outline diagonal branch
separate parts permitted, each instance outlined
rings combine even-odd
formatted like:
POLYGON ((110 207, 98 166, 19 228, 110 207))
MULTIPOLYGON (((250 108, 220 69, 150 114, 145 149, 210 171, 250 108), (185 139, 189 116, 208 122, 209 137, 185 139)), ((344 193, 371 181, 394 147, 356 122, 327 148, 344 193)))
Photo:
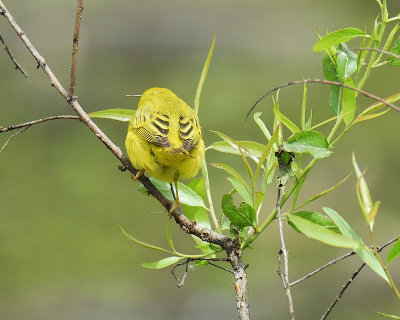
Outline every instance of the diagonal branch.
MULTIPOLYGON (((325 320, 328 316, 337 303, 341 298, 346 290, 350 285, 356 277, 366 265, 366 263, 363 263, 352 275, 351 277, 345 284, 337 295, 334 300, 325 312, 321 318, 321 320, 325 320)), ((377 251, 380 252, 385 248, 396 241, 397 241, 398 237, 396 237, 388 242, 382 246, 377 248, 377 251)))
POLYGON ((0 41, 3 45, 3 47, 9 56, 14 65, 16 70, 20 70, 20 71, 25 78, 28 78, 28 75, 22 68, 15 59, 10 50, 6 44, 3 38, 0 33, 0 41))
MULTIPOLYGON (((357 253, 353 251, 348 253, 334 259, 330 261, 324 265, 318 268, 304 276, 290 283, 290 286, 293 286, 309 278, 319 272, 334 264, 335 264, 341 260, 347 258, 356 254, 357 253)), ((396 241, 397 241, 398 237, 395 237, 377 249, 380 251, 396 241)))

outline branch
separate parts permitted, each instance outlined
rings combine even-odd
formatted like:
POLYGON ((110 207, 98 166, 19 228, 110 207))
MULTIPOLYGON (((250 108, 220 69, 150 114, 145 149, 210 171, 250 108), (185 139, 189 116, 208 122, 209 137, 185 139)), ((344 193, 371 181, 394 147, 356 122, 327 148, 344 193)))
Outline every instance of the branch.
POLYGON ((288 264, 288 253, 286 248, 285 241, 283 233, 283 224, 280 207, 281 195, 283 185, 280 183, 278 187, 278 194, 276 203, 277 215, 278 219, 279 231, 281 243, 281 248, 278 255, 279 266, 278 269, 278 273, 282 281, 288 299, 289 307, 289 313, 291 320, 295 320, 294 306, 290 288, 289 276, 288 275, 289 271, 288 264), (284 260, 284 273, 281 272, 280 267, 280 255, 283 254, 284 260))
POLYGON ((353 90, 367 97, 380 102, 391 108, 396 111, 400 112, 400 107, 397 106, 389 102, 384 99, 372 94, 368 93, 367 91, 350 86, 340 82, 326 80, 312 79, 307 79, 303 80, 295 81, 280 85, 270 90, 255 102, 248 112, 245 119, 247 120, 248 117, 257 105, 260 102, 269 95, 274 92, 282 88, 290 86, 311 83, 315 83, 327 85, 334 85, 353 90))
MULTIPOLYGON (((175 220, 184 231, 188 233, 196 236, 202 240, 221 246, 227 252, 227 258, 232 267, 235 278, 235 284, 237 307, 238 312, 241 320, 246 320, 250 319, 248 300, 248 287, 247 283, 246 266, 241 260, 241 253, 240 246, 238 246, 236 240, 208 229, 204 229, 195 222, 188 219, 178 208, 171 213, 175 220)), ((3 15, 10 24, 37 62, 39 67, 41 67, 49 78, 52 84, 56 89, 70 105, 77 114, 79 118, 96 136, 121 162, 123 167, 130 171, 135 176, 138 171, 132 165, 128 158, 122 152, 119 147, 114 144, 89 117, 80 105, 75 97, 70 98, 68 94, 43 58, 33 45, 6 8, 1 0, 0 1, 0 15, 3 15)), ((160 202, 165 209, 169 212, 172 205, 151 182, 148 177, 142 175, 139 180, 153 197, 160 202)))
POLYGON ((76 66, 77 62, 77 56, 79 37, 80 24, 82 15, 83 7, 83 5, 82 0, 78 0, 78 4, 76 14, 75 26, 74 33, 73 42, 72 57, 71 70, 70 83, 69 96, 70 100, 74 96, 75 84, 76 66))
POLYGON ((9 127, 0 127, 0 133, 6 132, 25 127, 29 127, 33 125, 37 124, 51 120, 64 119, 68 119, 79 120, 81 119, 77 116, 69 115, 59 115, 55 116, 50 116, 45 118, 41 118, 36 120, 31 121, 20 124, 8 126, 9 127))
MULTIPOLYGON (((293 286, 309 278, 319 272, 334 264, 335 264, 341 260, 347 258, 356 254, 356 252, 352 251, 330 261, 324 265, 318 268, 304 276, 294 281, 288 285, 293 286)), ((397 241, 398 237, 392 239, 382 246, 380 249, 381 250, 388 246, 396 241, 397 241)))
POLYGON ((26 126, 26 127, 10 136, 10 137, 1 148, 0 150, 0 154, 1 153, 12 139, 18 135, 22 133, 30 127, 31 126, 26 126))
MULTIPOLYGON (((20 71, 25 78, 28 78, 28 75, 22 68, 15 59, 5 42, 3 38, 0 33, 0 40, 3 45, 3 47, 6 51, 15 67, 16 70, 20 70, 20 71)), ((0 12, 2 14, 3 11, 0 12)))
POLYGON ((233 274, 233 272, 232 271, 215 264, 210 261, 214 261, 227 262, 229 261, 225 258, 188 258, 183 262, 179 263, 175 264, 175 265, 171 271, 171 273, 178 282, 177 286, 180 288, 181 287, 182 287, 187 277, 189 267, 189 263, 195 261, 207 261, 207 263, 213 266, 233 274), (175 273, 175 269, 184 265, 185 265, 185 271, 183 275, 181 280, 179 280, 175 273))
MULTIPOLYGON (((346 290, 356 277, 359 273, 366 265, 366 263, 363 263, 352 275, 351 277, 345 284, 335 298, 324 314, 321 318, 321 320, 325 320, 328 316, 334 307, 341 298, 346 290)), ((377 251, 380 252, 389 245, 397 241, 398 237, 396 237, 388 242, 382 246, 377 248, 377 251)))

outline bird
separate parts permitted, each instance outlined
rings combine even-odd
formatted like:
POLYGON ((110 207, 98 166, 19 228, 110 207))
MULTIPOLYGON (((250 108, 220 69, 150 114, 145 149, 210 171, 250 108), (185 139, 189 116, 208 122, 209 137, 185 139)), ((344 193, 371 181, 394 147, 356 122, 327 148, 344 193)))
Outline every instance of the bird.
POLYGON ((200 169, 204 160, 205 148, 198 117, 195 111, 169 89, 155 87, 146 90, 141 96, 135 115, 130 119, 125 144, 128 156, 133 166, 140 171, 131 179, 136 180, 146 172, 155 178, 169 183, 173 192, 172 181, 175 187, 174 201, 169 211, 171 213, 180 206, 177 183, 179 179, 189 179, 194 177, 200 169))

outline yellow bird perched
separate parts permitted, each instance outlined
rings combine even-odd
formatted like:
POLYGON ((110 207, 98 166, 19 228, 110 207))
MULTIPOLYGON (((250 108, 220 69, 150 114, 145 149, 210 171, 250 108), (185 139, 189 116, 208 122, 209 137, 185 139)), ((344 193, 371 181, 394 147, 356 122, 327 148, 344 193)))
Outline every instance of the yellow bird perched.
POLYGON ((168 89, 162 88, 150 88, 143 93, 139 102, 136 114, 130 121, 125 144, 128 155, 133 166, 140 170, 133 180, 135 180, 146 171, 152 176, 160 180, 175 184, 176 197, 170 212, 179 207, 179 200, 177 182, 179 178, 186 179, 194 177, 201 167, 204 157, 204 142, 202 138, 199 120, 195 112, 187 104, 168 89))

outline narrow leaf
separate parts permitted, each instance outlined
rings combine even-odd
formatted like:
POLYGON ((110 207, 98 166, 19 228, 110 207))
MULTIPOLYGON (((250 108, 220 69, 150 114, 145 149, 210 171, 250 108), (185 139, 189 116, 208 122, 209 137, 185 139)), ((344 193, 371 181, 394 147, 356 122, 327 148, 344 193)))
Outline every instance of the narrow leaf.
POLYGON ((273 110, 275 115, 282 123, 284 125, 293 133, 298 133, 301 131, 290 119, 285 116, 280 112, 279 107, 278 100, 274 105, 274 106, 273 110))
POLYGON ((241 181, 236 178, 232 177, 231 177, 226 179, 229 181, 231 181, 230 182, 234 188, 239 194, 245 202, 252 206, 253 204, 253 202, 249 191, 247 187, 241 183, 241 181))
POLYGON ((322 133, 315 131, 307 131, 293 134, 284 145, 283 149, 288 152, 301 153, 307 153, 311 155, 316 158, 323 158, 329 156, 332 152, 328 150, 329 144, 327 140, 322 133))
POLYGON ((392 315, 379 312, 376 313, 384 317, 394 319, 400 320, 400 316, 392 315))
MULTIPOLYGON (((342 105, 343 119, 347 127, 351 124, 352 120, 353 121, 356 109, 356 91, 353 90, 348 88, 343 88, 342 99, 342 105)), ((347 78, 344 83, 349 86, 354 87, 354 84, 352 79, 351 78, 347 78)))
POLYGON ((271 137, 271 135, 265 124, 260 118, 262 112, 258 112, 253 115, 254 120, 267 139, 268 141, 271 137))
POLYGON ((313 50, 317 52, 320 52, 338 44, 347 42, 348 41, 356 37, 362 37, 366 34, 361 30, 356 28, 346 28, 344 29, 338 30, 331 33, 330 33, 321 39, 314 45, 313 50))
MULTIPOLYGON (((180 203, 190 206, 198 207, 202 207, 208 210, 204 203, 203 199, 193 190, 182 183, 178 182, 178 187, 179 199, 180 203)), ((172 201, 174 200, 171 191, 170 184, 164 181, 159 180, 152 177, 149 177, 151 181, 155 186, 168 200, 172 201)), ((146 194, 147 192, 143 185, 141 185, 140 188, 141 191, 146 194)))
POLYGON ((214 33, 212 44, 209 50, 209 52, 202 71, 198 86, 196 92, 195 100, 194 105, 194 109, 197 115, 199 109, 200 99, 201 94, 202 90, 208 71, 212 56, 215 44, 216 34, 216 30, 214 33))
POLYGON ((330 86, 329 106, 329 107, 334 114, 336 116, 340 114, 341 114, 342 110, 341 96, 342 90, 343 88, 339 86, 333 85, 330 86))
POLYGON ((338 77, 341 82, 343 82, 354 73, 357 69, 357 56, 358 55, 353 52, 349 51, 340 51, 337 57, 337 67, 338 77))
POLYGON ((297 210, 312 202, 325 195, 339 187, 341 185, 350 177, 351 173, 350 173, 343 179, 342 180, 332 187, 317 194, 308 199, 298 207, 295 209, 297 210))
POLYGON ((250 191, 250 189, 245 180, 235 169, 228 165, 223 163, 208 163, 212 166, 216 168, 221 169, 227 172, 238 180, 239 180, 242 185, 246 188, 249 193, 250 191))
MULTIPOLYGON (((392 47, 391 52, 397 55, 400 55, 400 36, 396 41, 394 46, 392 47)), ((400 66, 400 59, 394 57, 390 57, 386 60, 388 61, 390 66, 400 66)))
POLYGON ((352 157, 352 161, 353 165, 357 178, 357 185, 356 189, 360 207, 364 215, 365 219, 368 224, 368 214, 371 210, 373 205, 368 186, 366 181, 364 177, 364 173, 362 173, 356 161, 355 155, 353 152, 352 157))
POLYGON ((274 134, 273 135, 267 144, 261 156, 257 165, 254 177, 255 177, 256 180, 261 169, 262 164, 264 163, 266 159, 272 155, 274 158, 273 151, 278 148, 275 147, 277 147, 275 143, 277 141, 278 135, 278 130, 275 130, 274 134))
POLYGON ((148 263, 142 263, 142 265, 144 268, 157 269, 161 269, 169 266, 174 264, 183 259, 183 257, 171 256, 154 262, 148 263))
POLYGON ((361 243, 351 238, 337 233, 333 231, 329 230, 322 226, 311 222, 303 218, 289 214, 288 217, 289 221, 299 230, 305 235, 310 238, 317 240, 332 246, 338 247, 351 248, 353 249, 362 247, 361 243))
POLYGON ((101 118, 115 120, 126 122, 130 121, 131 118, 136 114, 136 110, 124 109, 116 108, 118 109, 110 109, 93 112, 92 112, 87 115, 91 118, 101 118))
POLYGON ((167 253, 174 254, 174 252, 167 250, 162 248, 139 240, 130 235, 125 231, 121 225, 119 225, 120 228, 123 234, 130 240, 142 246, 150 249, 167 253))
POLYGON ((400 257, 400 239, 399 237, 389 252, 387 258, 387 263, 388 265, 395 259, 400 257))
MULTIPOLYGON (((328 216, 333 220, 338 227, 342 234, 351 238, 361 243, 363 243, 361 239, 352 228, 348 224, 337 212, 330 208, 324 207, 323 209, 328 216)), ((356 252, 365 263, 375 272, 384 279, 389 282, 389 280, 384 270, 376 257, 364 244, 364 248, 361 247, 361 250, 355 249, 356 252)))
MULTIPOLYGON (((336 233, 340 233, 339 229, 338 228, 332 220, 332 219, 328 218, 327 216, 317 212, 304 211, 300 211, 300 212, 293 213, 292 215, 297 216, 304 219, 309 221, 310 222, 321 226, 336 233)), ((289 223, 292 227, 296 231, 301 233, 301 231, 297 229, 293 223, 289 220, 289 223)))

